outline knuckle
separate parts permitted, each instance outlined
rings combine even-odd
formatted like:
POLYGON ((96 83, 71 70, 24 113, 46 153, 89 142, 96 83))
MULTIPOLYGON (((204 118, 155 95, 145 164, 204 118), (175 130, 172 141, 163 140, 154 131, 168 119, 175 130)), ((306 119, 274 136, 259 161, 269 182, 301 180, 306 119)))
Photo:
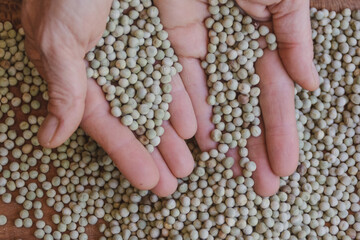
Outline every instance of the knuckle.
POLYGON ((72 89, 71 91, 64 89, 60 86, 58 87, 52 87, 49 91, 49 95, 48 110, 51 112, 68 112, 84 103, 84 95, 82 91, 80 90, 72 89))

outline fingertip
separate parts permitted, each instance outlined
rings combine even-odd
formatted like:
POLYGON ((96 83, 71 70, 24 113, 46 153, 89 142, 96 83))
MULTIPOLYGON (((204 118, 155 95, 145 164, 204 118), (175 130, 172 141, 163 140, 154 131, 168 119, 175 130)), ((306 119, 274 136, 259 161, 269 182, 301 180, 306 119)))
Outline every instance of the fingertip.
POLYGON ((76 122, 63 120, 49 112, 44 121, 41 125, 37 135, 40 145, 47 148, 54 148, 58 147, 66 141, 73 133, 78 127, 80 123, 80 119, 77 124, 76 122))
MULTIPOLYGON (((267 147, 268 153, 270 160, 270 166, 272 170, 277 176, 284 177, 293 174, 296 170, 298 164, 299 154, 298 146, 298 142, 294 142, 292 136, 282 136, 287 139, 287 143, 284 142, 284 146, 277 147, 273 144, 267 147)), ((277 139, 282 137, 273 135, 266 139, 272 139, 276 142, 280 143, 283 140, 277 139)))
MULTIPOLYGON (((280 67, 285 70, 285 74, 283 74, 284 78, 286 73, 289 79, 298 84, 303 88, 310 91, 313 91, 317 89, 319 81, 316 70, 314 73, 314 66, 312 62, 312 58, 308 57, 308 54, 306 54, 306 51, 302 52, 302 48, 298 47, 291 48, 284 46, 280 43, 279 44, 278 56, 275 55, 275 52, 272 52, 274 59, 276 58, 281 59, 282 66, 279 66, 278 69, 280 69, 280 67)), ((267 52, 267 50, 264 51, 267 52)), ((283 72, 283 70, 280 71, 283 72)))
POLYGON ((319 80, 318 75, 313 63, 313 58, 314 54, 313 47, 313 43, 311 35, 311 25, 309 13, 309 1, 294 1, 294 4, 287 3, 274 5, 269 8, 271 13, 273 14, 273 21, 274 33, 276 34, 278 46, 278 50, 283 64, 291 79, 307 90, 312 91, 316 90, 319 85, 319 80))
MULTIPOLYGON (((123 154, 119 154, 116 150, 114 151, 107 148, 106 150, 113 161, 117 167, 130 183, 136 188, 140 190, 150 190, 154 188, 159 182, 160 178, 160 172, 157 165, 152 157, 148 151, 144 147, 140 146, 136 146, 135 148, 122 149, 122 151, 128 151, 123 154)), ((139 145, 139 142, 134 142, 133 145, 139 145)))
POLYGON ((216 149, 217 147, 217 143, 210 138, 211 131, 214 129, 214 126, 210 123, 206 125, 206 124, 200 128, 199 126, 199 128, 195 135, 195 138, 202 152, 209 151, 212 149, 216 149))
POLYGON ((54 116, 50 113, 49 113, 42 124, 41 124, 40 128, 38 132, 38 139, 40 144, 44 147, 49 148, 53 148, 58 146, 56 142, 52 141, 55 135, 59 126, 59 120, 54 116))
POLYGON ((194 168, 194 164, 184 164, 184 166, 182 166, 180 170, 176 171, 174 171, 174 175, 178 178, 183 178, 188 176, 193 172, 194 168))
POLYGON ((300 85, 300 86, 309 91, 314 91, 318 89, 320 85, 320 82, 319 75, 314 64, 312 64, 311 69, 308 74, 303 74, 302 76, 291 74, 291 78, 300 85))
POLYGON ((154 149, 156 150, 152 153, 152 156, 156 165, 159 170, 159 180, 157 184, 151 190, 153 193, 160 197, 165 197, 170 195, 175 192, 175 191, 177 187, 177 180, 171 172, 165 162, 161 154, 158 149, 154 149))
MULTIPOLYGON (((177 164, 177 166, 172 165, 170 168, 171 172, 173 173, 175 177, 179 178, 183 178, 189 176, 192 172, 194 168, 194 163, 193 158, 189 150, 188 152, 183 152, 182 160, 180 159, 177 161, 182 163, 181 164, 177 164)), ((168 161, 169 163, 169 160, 168 161)))
POLYGON ((279 189, 280 185, 280 178, 277 176, 273 174, 271 174, 266 177, 258 178, 254 185, 254 189, 256 193, 263 197, 269 197, 277 193, 279 189))
POLYGON ((140 190, 150 190, 157 186, 160 180, 160 175, 159 171, 155 165, 156 164, 151 164, 155 166, 153 166, 149 167, 152 168, 151 170, 147 169, 145 171, 141 171, 145 169, 142 167, 137 170, 139 170, 136 175, 126 176, 132 185, 140 190))
POLYGON ((318 89, 318 85, 314 83, 307 83, 305 84, 301 84, 300 86, 305 89, 311 92, 316 90, 318 89))
POLYGON ((194 167, 194 160, 192 155, 186 143, 176 132, 172 126, 166 120, 163 125, 164 126, 165 132, 161 140, 162 140, 158 148, 168 167, 172 173, 175 177, 182 178, 188 176, 192 171, 194 167))
POLYGON ((251 137, 248 141, 249 159, 256 163, 256 169, 253 174, 254 184, 254 189, 256 193, 263 197, 270 196, 274 194, 278 191, 280 183, 280 178, 272 170, 270 166, 268 155, 266 149, 265 143, 264 134, 261 134, 260 137, 254 138, 256 137, 251 137))
POLYGON ((166 197, 172 194, 176 191, 178 185, 177 180, 174 176, 169 176, 165 178, 167 179, 162 179, 160 176, 160 179, 157 185, 153 188, 151 190, 153 193, 160 197, 166 197))
MULTIPOLYGON (((126 153, 120 154, 116 149, 111 151, 111 148, 107 147, 107 151, 109 155, 112 159, 117 167, 133 186, 141 190, 149 190, 155 187, 158 183, 160 179, 160 173, 159 169, 155 160, 152 156, 144 147, 140 146, 140 144, 135 138, 129 141, 129 145, 136 146, 135 148, 130 147, 122 149, 122 151, 126 151, 126 153)), ((113 145, 113 147, 120 148, 113 145)))
POLYGON ((181 122, 181 126, 177 126, 180 124, 175 124, 176 121, 171 120, 172 125, 173 124, 176 131, 179 136, 180 137, 185 140, 192 139, 190 138, 194 137, 197 131, 197 124, 196 120, 195 115, 191 116, 190 115, 190 119, 185 121, 184 120, 182 124, 181 122))
POLYGON ((190 125, 184 130, 183 131, 180 135, 179 133, 180 137, 181 137, 185 140, 186 140, 190 139, 194 137, 197 131, 197 124, 195 116, 193 120, 192 119, 192 124, 188 124, 190 125))
POLYGON ((278 176, 284 177, 292 174, 295 172, 298 165, 299 155, 299 141, 297 135, 296 128, 292 126, 292 128, 284 126, 282 130, 278 129, 278 131, 270 129, 266 132, 266 138, 268 142, 273 141, 267 145, 267 150, 270 162, 270 166, 273 172, 278 176))
POLYGON ((298 158, 293 157, 295 158, 290 161, 283 160, 276 162, 278 161, 272 161, 271 164, 271 168, 272 170, 277 176, 282 177, 286 177, 291 175, 296 171, 298 164, 298 158))
POLYGON ((256 162, 257 167, 253 174, 254 182, 254 189, 256 193, 263 197, 271 196, 277 193, 280 185, 280 178, 272 169, 269 165, 269 161, 266 152, 264 143, 260 143, 261 140, 257 139, 250 139, 250 145, 253 145, 249 149, 249 153, 250 159, 256 162))
MULTIPOLYGON (((149 190, 153 189, 157 185, 159 181, 159 177, 157 175, 157 177, 150 179, 145 180, 145 181, 134 184, 133 185, 140 190, 149 190)), ((151 176, 156 176, 154 175, 153 175, 151 176)))

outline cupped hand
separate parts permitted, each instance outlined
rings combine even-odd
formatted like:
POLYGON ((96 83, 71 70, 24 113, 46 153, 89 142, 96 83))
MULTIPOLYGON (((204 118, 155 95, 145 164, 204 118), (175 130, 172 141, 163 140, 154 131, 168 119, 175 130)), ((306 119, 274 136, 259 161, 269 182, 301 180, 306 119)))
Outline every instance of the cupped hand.
MULTIPOLYGON (((255 191, 262 196, 269 196, 275 194, 279 189, 280 176, 287 176, 293 173, 296 169, 298 161, 299 147, 295 115, 294 96, 294 81, 309 90, 315 90, 319 85, 318 75, 312 61, 313 57, 313 50, 310 25, 309 0, 236 0, 241 8, 257 20, 269 23, 277 37, 278 47, 277 51, 264 50, 264 56, 256 62, 256 69, 261 78, 259 86, 261 90, 260 101, 262 112, 262 125, 263 132, 259 138, 252 137, 248 141, 249 158, 257 163, 257 169, 254 173, 255 191)), ((198 130, 195 136, 201 149, 205 151, 216 147, 216 143, 210 139, 210 133, 214 128, 211 120, 212 110, 206 101, 208 93, 205 74, 200 64, 207 54, 208 33, 203 21, 209 16, 207 8, 207 0, 169 0, 165 1, 155 0, 155 4, 159 7, 161 19, 169 33, 169 37, 184 68, 180 75, 184 82, 185 87, 191 99, 198 124, 198 130)), ((239 161, 238 149, 233 149, 228 153, 239 161)), ((239 175, 241 171, 238 163, 233 169, 235 174, 239 175)))
POLYGON ((59 146, 69 138, 79 125, 95 140, 100 144, 113 160, 119 169, 135 187, 146 190, 151 189, 160 196, 166 196, 174 192, 177 186, 177 177, 184 177, 191 173, 194 166, 192 156, 184 140, 193 136, 196 130, 196 122, 190 99, 185 91, 181 80, 178 75, 173 78, 173 102, 170 106, 170 112, 173 116, 171 122, 164 122, 165 133, 162 137, 162 141, 158 148, 150 155, 129 129, 121 124, 119 120, 110 114, 109 104, 106 100, 101 89, 93 79, 87 79, 84 57, 89 50, 94 47, 101 37, 105 28, 112 0, 76 0, 49 1, 45 0, 24 0, 22 8, 22 22, 26 35, 25 43, 27 54, 47 83, 49 96, 48 109, 48 114, 38 133, 39 142, 45 147, 51 148, 59 146))

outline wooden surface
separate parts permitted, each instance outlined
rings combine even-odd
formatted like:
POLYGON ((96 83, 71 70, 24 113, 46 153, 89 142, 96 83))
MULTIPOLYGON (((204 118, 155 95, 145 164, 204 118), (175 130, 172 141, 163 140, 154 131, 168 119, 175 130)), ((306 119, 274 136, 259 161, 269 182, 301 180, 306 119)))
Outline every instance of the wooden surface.
POLYGON ((0 21, 10 21, 17 27, 21 26, 20 25, 21 19, 20 15, 21 4, 21 0, 0 0, 0 21))
MULTIPOLYGON (((18 229, 14 227, 14 221, 18 216, 19 212, 22 208, 15 203, 5 204, 0 200, 0 214, 6 215, 8 218, 8 224, 5 226, 0 226, 0 240, 14 240, 18 239, 27 240, 34 239, 33 234, 35 228, 27 229, 22 228, 18 229)), ((4 21, 8 20, 12 22, 17 28, 20 27, 20 16, 21 0, 0 0, 0 21, 4 21)), ((321 9, 322 8, 326 8, 332 10, 338 11, 344 8, 360 9, 360 0, 311 0, 311 6, 321 9)), ((43 204, 44 215, 44 219, 47 223, 51 223, 51 215, 55 213, 54 210, 46 206, 46 204, 43 204)), ((98 232, 96 227, 88 227, 87 231, 90 240, 97 239, 102 235, 98 232)), ((50 179, 52 174, 49 174, 50 179)), ((56 226, 52 225, 53 229, 56 226)), ((32 215, 33 213, 31 210, 30 212, 32 215)))
POLYGON ((345 8, 358 9, 360 9, 360 0, 311 0, 311 6, 319 9, 323 9, 325 8, 330 10, 339 11, 345 8))

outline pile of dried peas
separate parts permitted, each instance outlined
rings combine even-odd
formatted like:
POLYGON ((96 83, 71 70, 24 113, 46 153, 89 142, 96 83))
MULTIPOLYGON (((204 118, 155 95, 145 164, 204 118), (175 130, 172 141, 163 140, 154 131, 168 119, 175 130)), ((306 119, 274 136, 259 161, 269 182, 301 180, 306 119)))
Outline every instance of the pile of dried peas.
MULTIPOLYGON (((266 35, 270 49, 276 48, 275 37, 263 28, 256 29, 249 17, 241 15, 233 1, 223 0, 217 12, 217 1, 210 1, 211 19, 206 20, 206 27, 218 29, 219 43, 206 59, 207 65, 216 64, 214 71, 203 63, 214 84, 209 89, 209 102, 213 107, 214 115, 213 120, 220 132, 212 133, 212 138, 220 143, 218 148, 202 154, 194 142, 188 143, 196 161, 195 171, 187 178, 180 179, 177 191, 169 197, 160 199, 150 192, 137 190, 123 177, 103 150, 79 128, 63 145, 54 150, 42 148, 37 141, 36 133, 44 118, 35 113, 41 108, 41 102, 48 99, 46 84, 26 56, 24 49, 24 33, 22 29, 15 31, 10 22, 0 23, 0 193, 3 203, 17 202, 23 208, 14 222, 8 221, 6 216, 0 214, 0 225, 12 224, 19 228, 36 226, 35 237, 39 239, 92 239, 84 232, 87 225, 98 225, 105 239, 360 239, 360 87, 360 11, 345 10, 340 13, 311 9, 315 59, 315 64, 320 75, 321 87, 312 93, 295 86, 296 115, 300 141, 300 162, 297 172, 286 178, 282 178, 280 191, 275 196, 264 198, 254 192, 251 174, 256 168, 255 164, 246 157, 246 141, 239 141, 247 136, 259 134, 256 119, 260 113, 256 101, 259 91, 256 86, 259 80, 252 67, 254 58, 262 57, 256 45, 257 35, 266 35), (232 178, 233 159, 225 156, 228 149, 234 146, 233 140, 243 148, 240 165, 246 170, 244 176, 232 178), (44 203, 58 212, 51 219, 56 228, 43 220, 44 203), (232 45, 227 41, 220 47, 223 36, 222 31, 241 43, 232 45), (235 78, 237 83, 226 78, 227 73, 237 68, 236 63, 241 66, 235 78), (224 14, 227 20, 220 23, 218 14, 224 14), (47 175, 54 168, 57 176, 51 178, 47 175), (230 61, 223 61, 222 47, 230 61), (236 115, 232 118, 226 117, 229 110, 236 115), (232 28, 237 34, 220 30, 232 28), (18 123, 19 116, 26 120, 18 123), (235 126, 225 127, 225 122, 235 126), (226 76, 217 78, 212 74, 226 76), (224 107, 220 112, 217 106, 224 107), (237 107, 235 99, 239 99, 237 107)), ((139 6, 140 16, 150 16, 157 11, 150 1, 123 1, 114 1, 111 20, 117 18, 116 10, 143 5, 144 9, 139 6)), ((129 32, 125 31, 114 39, 131 39, 129 32)), ((156 94, 164 96, 162 81, 156 94)), ((136 32, 140 32, 133 27, 139 20, 134 19, 133 25, 125 25, 136 32)), ((94 51, 94 55, 102 60, 104 54, 94 51)), ((155 29, 146 30, 154 36, 159 33, 155 29)), ((107 58, 113 53, 103 46, 107 58)), ((176 58, 170 49, 169 57, 176 63, 176 58)), ((146 91, 153 91, 144 85, 145 80, 140 78, 146 91)), ((126 70, 132 60, 120 59, 126 62, 126 70)), ((154 66, 155 71, 161 72, 161 66, 154 66)), ((182 70, 178 64, 173 73, 182 70)), ((128 97, 138 103, 132 93, 128 97)), ((122 77, 130 81, 131 75, 122 77)), ((88 69, 89 75, 97 73, 88 69)), ((161 23, 157 21, 156 26, 160 29, 161 23)), ((90 54, 86 57, 93 62, 90 54)), ((105 40, 110 32, 105 32, 105 40)))

